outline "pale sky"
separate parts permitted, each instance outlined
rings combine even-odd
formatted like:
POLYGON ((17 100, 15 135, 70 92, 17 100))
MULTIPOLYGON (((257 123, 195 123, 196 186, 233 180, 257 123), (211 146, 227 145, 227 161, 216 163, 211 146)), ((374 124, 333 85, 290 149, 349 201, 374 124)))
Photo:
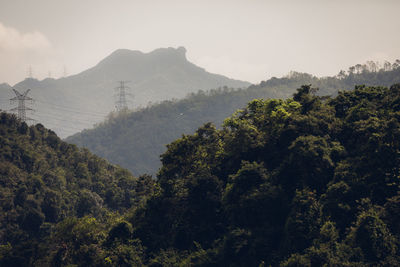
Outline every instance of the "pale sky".
POLYGON ((148 52, 161 47, 186 47, 188 60, 212 72, 256 83, 274 76, 283 76, 292 70, 311 73, 320 76, 335 75, 342 69, 368 60, 393 61, 400 58, 400 0, 274 0, 212 0, 163 0, 157 1, 147 0, 0 0, 0 83, 7 82, 12 85, 24 79, 31 64, 34 78, 44 79, 50 71, 53 78, 62 76, 64 65, 69 74, 75 74, 93 66, 116 49, 123 48, 148 52))

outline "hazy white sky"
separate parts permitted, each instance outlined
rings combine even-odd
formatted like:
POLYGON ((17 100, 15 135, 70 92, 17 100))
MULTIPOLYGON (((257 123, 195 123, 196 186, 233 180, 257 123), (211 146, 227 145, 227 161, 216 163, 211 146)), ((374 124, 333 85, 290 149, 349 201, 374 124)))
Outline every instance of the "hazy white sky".
POLYGON ((196 1, 186 0, 112 0, 0 0, 0 82, 16 83, 26 77, 28 66, 32 66, 34 78, 45 78, 50 71, 54 78, 62 76, 64 64, 69 74, 74 74, 92 66, 119 47, 147 52, 160 47, 186 47, 188 59, 209 71, 256 83, 273 76, 282 76, 293 70, 312 73, 320 76, 335 75, 341 69, 370 60, 384 60, 393 61, 400 57, 400 0, 280 0, 273 1, 263 0, 200 0, 196 1))

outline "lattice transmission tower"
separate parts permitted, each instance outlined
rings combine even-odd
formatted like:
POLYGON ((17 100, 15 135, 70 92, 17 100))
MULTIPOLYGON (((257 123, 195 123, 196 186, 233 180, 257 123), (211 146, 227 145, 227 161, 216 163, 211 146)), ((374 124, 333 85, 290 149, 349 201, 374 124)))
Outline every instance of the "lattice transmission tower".
POLYGON ((30 90, 30 89, 27 90, 23 93, 22 94, 15 89, 12 89, 14 92, 16 96, 15 97, 10 99, 11 104, 14 104, 17 100, 18 102, 18 107, 13 108, 9 111, 17 111, 17 116, 21 121, 25 122, 29 120, 33 120, 32 121, 34 120, 26 116, 26 111, 32 111, 34 110, 30 108, 25 105, 25 101, 31 101, 31 104, 33 104, 33 100, 32 98, 27 96, 30 90))
POLYGON ((131 95, 127 90, 131 89, 125 85, 130 81, 119 81, 120 85, 116 88, 115 87, 116 92, 116 96, 117 98, 115 104, 116 111, 119 112, 123 111, 128 109, 128 102, 130 102, 127 98, 127 96, 131 96, 131 95))

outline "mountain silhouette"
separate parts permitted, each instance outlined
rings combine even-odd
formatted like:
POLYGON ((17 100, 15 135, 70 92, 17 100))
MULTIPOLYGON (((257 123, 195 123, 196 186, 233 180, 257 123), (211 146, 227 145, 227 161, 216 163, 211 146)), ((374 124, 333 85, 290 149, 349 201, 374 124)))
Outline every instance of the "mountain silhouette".
MULTIPOLYGON (((28 78, 12 87, 22 91, 30 89, 29 96, 36 100, 31 107, 36 111, 27 115, 49 128, 54 130, 59 136, 65 137, 86 128, 90 128, 96 123, 103 121, 107 114, 115 110, 116 94, 115 88, 119 86, 118 81, 127 81, 126 85, 129 87, 127 96, 128 108, 135 109, 152 103, 170 99, 182 98, 191 93, 226 86, 236 88, 246 88, 251 83, 231 79, 224 76, 210 73, 187 60, 186 55, 186 49, 182 47, 176 48, 160 48, 148 53, 123 49, 118 49, 102 60, 95 66, 78 74, 58 79, 48 78, 40 81, 35 79, 28 78)), ((8 84, 0 84, 1 109, 6 111, 16 106, 10 106, 7 100, 15 96, 8 84)))

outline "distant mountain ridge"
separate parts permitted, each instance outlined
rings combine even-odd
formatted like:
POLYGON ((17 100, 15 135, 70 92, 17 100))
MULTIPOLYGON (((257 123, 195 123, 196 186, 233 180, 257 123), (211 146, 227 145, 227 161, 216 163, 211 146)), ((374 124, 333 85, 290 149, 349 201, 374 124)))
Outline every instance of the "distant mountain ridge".
POLYGON ((93 129, 86 130, 67 138, 66 141, 88 148, 94 153, 128 169, 137 175, 144 173, 155 174, 161 165, 159 157, 166 149, 166 145, 185 134, 191 134, 204 123, 213 122, 218 128, 225 119, 238 109, 245 107, 246 103, 256 98, 288 98, 299 88, 303 85, 310 84, 314 87, 319 88, 318 95, 334 95, 340 90, 348 90, 359 84, 388 86, 400 82, 400 66, 395 69, 388 71, 381 70, 377 72, 367 71, 358 74, 350 73, 343 77, 331 77, 319 78, 309 74, 292 72, 289 76, 280 78, 272 78, 257 85, 253 85, 246 89, 240 90, 223 89, 193 94, 189 97, 178 101, 168 101, 143 109, 111 118, 93 129))
MULTIPOLYGON (((133 96, 129 108, 145 107, 149 102, 156 102, 171 99, 184 98, 187 94, 203 90, 207 90, 224 86, 239 88, 249 87, 250 83, 231 79, 221 75, 209 73, 204 69, 193 64, 186 59, 186 51, 185 47, 170 48, 160 48, 148 53, 124 49, 118 49, 102 60, 95 66, 78 74, 58 79, 47 78, 41 81, 29 78, 15 85, 15 89, 23 91, 31 88, 30 96, 36 100, 33 108, 37 111, 31 116, 37 121, 52 129, 61 137, 65 137, 86 128, 90 128, 96 123, 103 121, 106 115, 115 109, 115 93, 114 88, 118 86, 118 81, 129 81, 130 92, 133 96)), ((3 83, 0 87, 0 109, 8 111, 11 107, 7 100, 14 97, 9 85, 3 83)))

